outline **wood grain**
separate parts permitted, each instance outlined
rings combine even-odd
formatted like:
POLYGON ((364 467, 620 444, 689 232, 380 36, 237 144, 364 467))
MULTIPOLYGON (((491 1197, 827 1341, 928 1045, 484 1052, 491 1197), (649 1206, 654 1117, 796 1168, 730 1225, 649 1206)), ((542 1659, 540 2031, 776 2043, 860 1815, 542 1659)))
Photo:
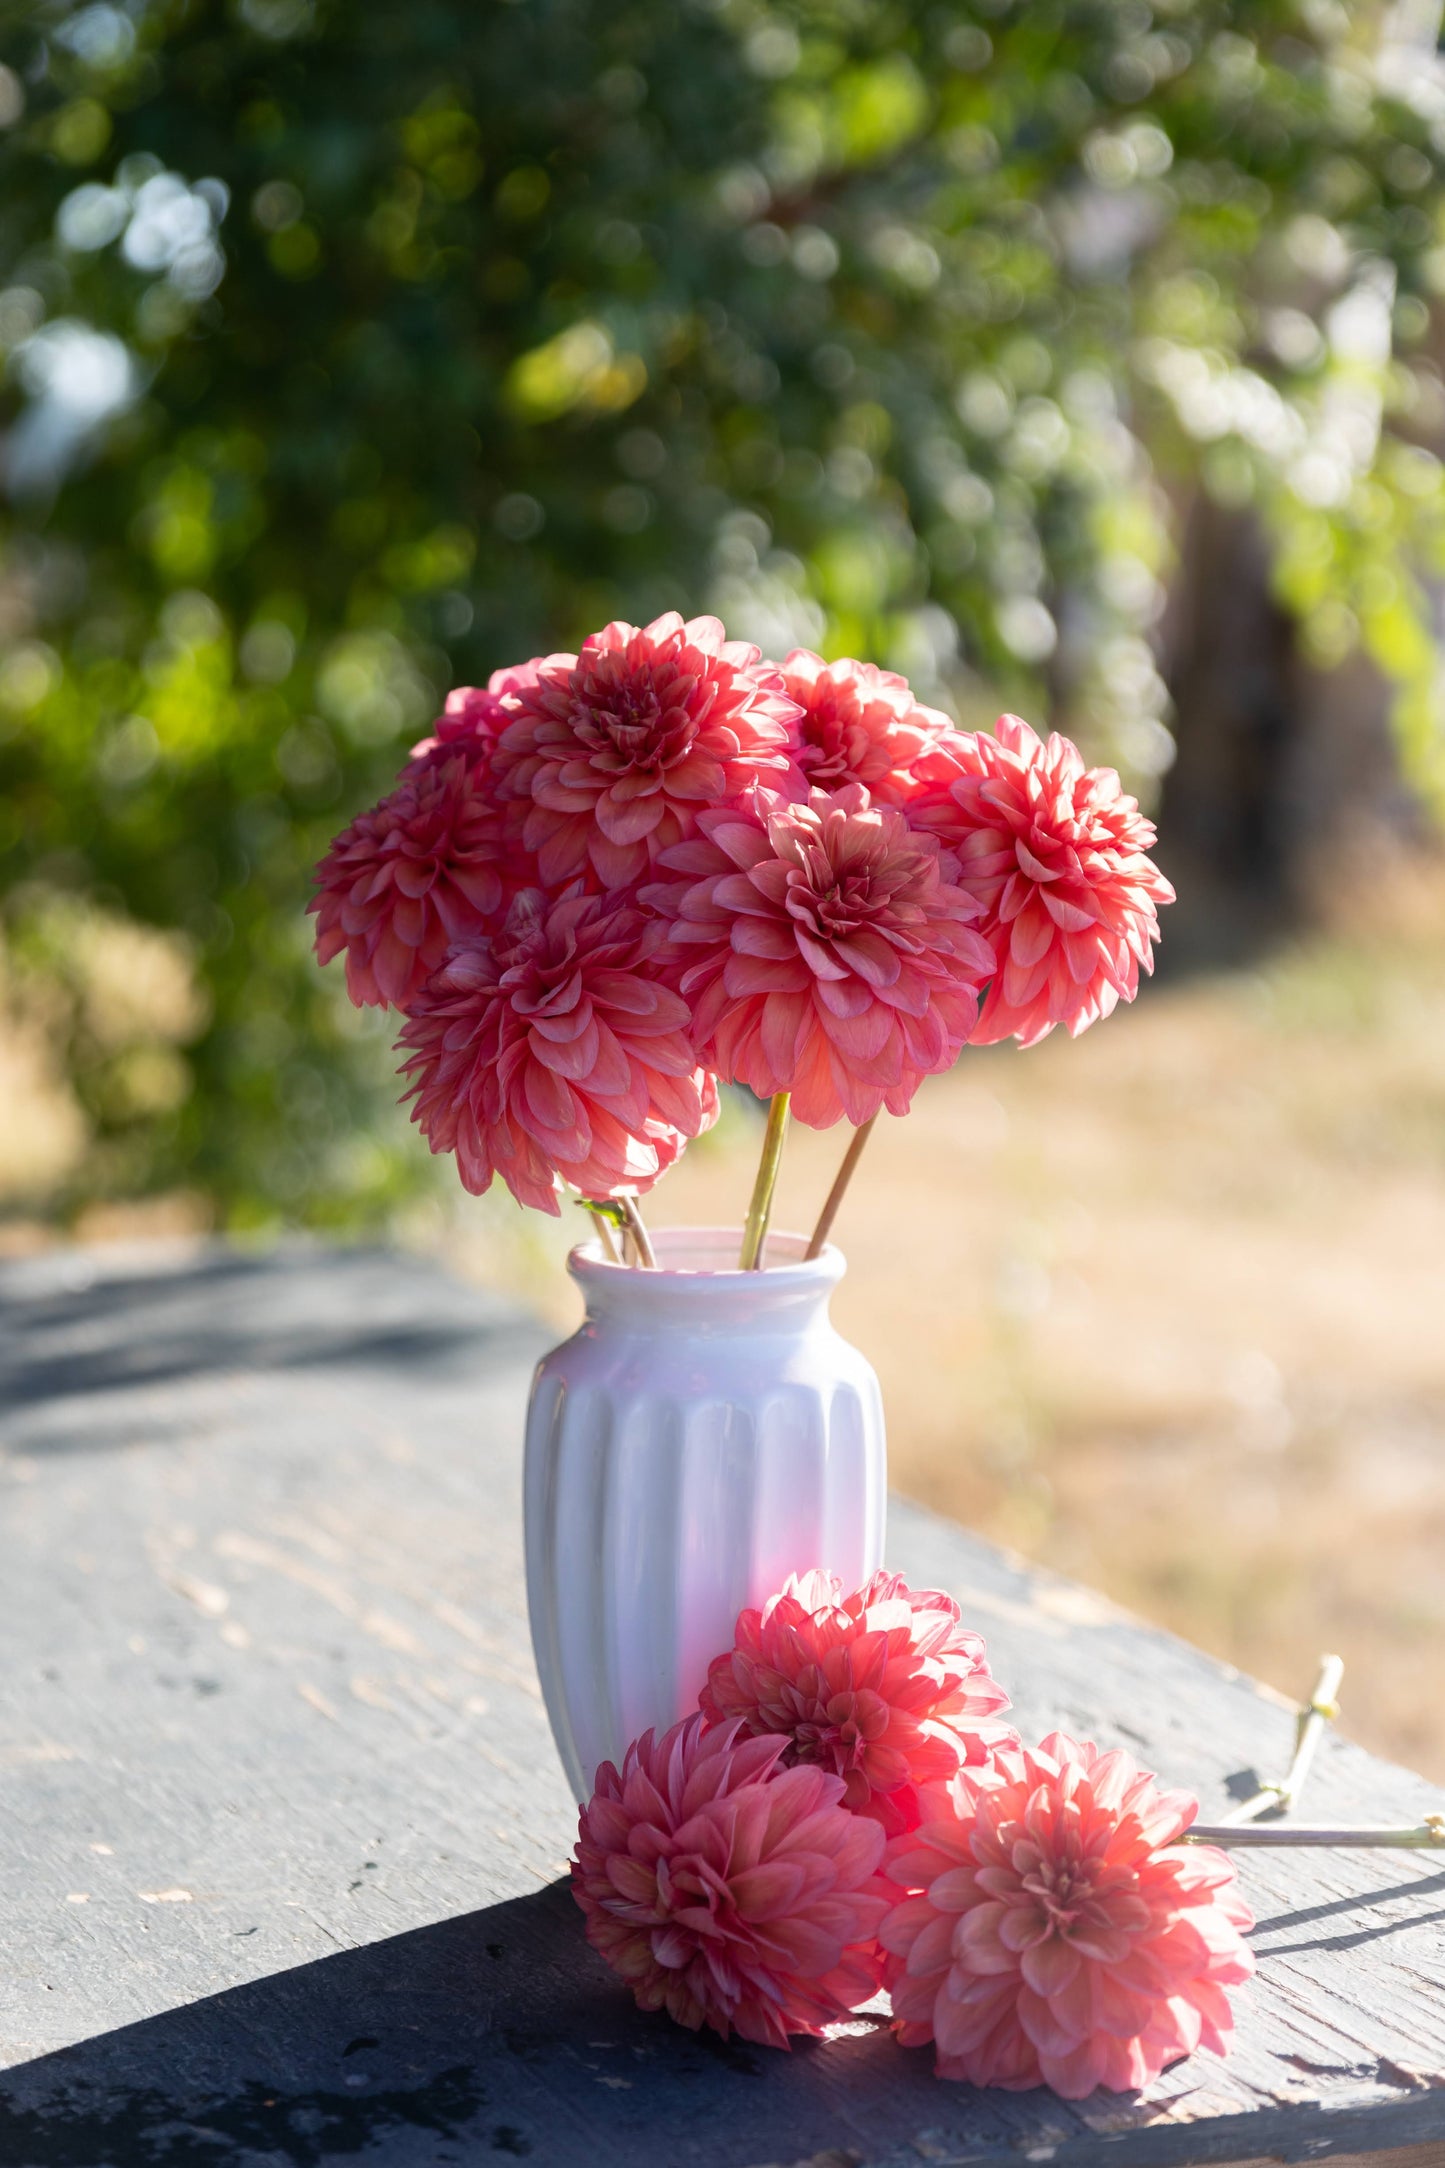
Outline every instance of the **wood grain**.
MULTIPOLYGON (((1331 2161, 1331 2168, 1445 2168, 1445 2141, 1367 2154, 1334 2155, 1331 2161)), ((1277 2168, 1279 2155, 1268 2158, 1258 2157, 1251 2161, 1230 2164, 1230 2168, 1277 2168)))
MULTIPOLYGON (((575 1825, 537 1696, 526 1631, 520 1548, 520 1415, 538 1329, 412 1260, 297 1248, 262 1261, 216 1250, 176 1258, 59 1255, 0 1269, 0 2066, 0 2162, 7 2168, 277 2168, 358 2156, 386 2168, 511 2156, 549 2165, 882 2168, 1049 2161, 1068 2168, 1402 2157, 1395 2168, 1445 2168, 1445 1872, 1402 1856, 1249 1854, 1241 1869, 1258 1917, 1259 1980, 1240 1996, 1238 2050, 1225 2063, 1201 2054, 1141 2095, 1071 2104, 941 2085, 868 2014, 788 2056, 690 2036, 638 2013, 588 1950, 562 1876, 575 1825)), ((1206 1817, 1288 1758, 1293 1728, 1284 1698, 904 1504, 895 1505, 889 1557, 915 1580, 951 1588, 983 1631, 1029 1731, 1063 1726, 1122 1745, 1201 1794, 1206 1817)), ((1414 1820, 1442 1803, 1424 1782, 1330 1736, 1311 1779, 1310 1818, 1414 1820)))

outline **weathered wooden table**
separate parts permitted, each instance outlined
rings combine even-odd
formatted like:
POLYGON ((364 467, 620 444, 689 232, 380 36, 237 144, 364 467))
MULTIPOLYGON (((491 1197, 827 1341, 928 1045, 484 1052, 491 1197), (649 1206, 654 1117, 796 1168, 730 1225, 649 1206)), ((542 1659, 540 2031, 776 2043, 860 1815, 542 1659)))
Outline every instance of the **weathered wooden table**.
MULTIPOLYGON (((1426 1855, 1270 1853, 1245 1857, 1260 1978, 1239 1996, 1238 2049, 1226 2063, 1201 2054, 1140 2097, 981 2094, 933 2080, 925 2052, 902 2052, 869 2017, 787 2055, 691 2035, 640 2014, 589 1951, 562 1879, 575 1825, 532 1675, 520 1564, 519 1419, 538 1328, 424 1267, 383 1254, 294 1251, 262 1262, 215 1250, 187 1260, 64 1253, 0 1269, 0 1863, 0 2163, 5 2168, 300 2168, 355 2156, 392 2168, 517 2156, 542 2164, 922 2168, 929 2163, 1148 2164, 1367 2156, 1378 2167, 1445 2163, 1445 1875, 1426 1855)), ((896 1505, 889 1554, 914 1580, 952 1589, 984 1630, 1026 1728, 1064 1727, 1122 1744, 1223 1810, 1228 1774, 1280 1766, 1293 1733, 1280 1697, 911 1507, 896 1505)), ((1312 1783, 1311 1814, 1405 1822, 1442 1804, 1426 1784, 1330 1737, 1312 1783)))

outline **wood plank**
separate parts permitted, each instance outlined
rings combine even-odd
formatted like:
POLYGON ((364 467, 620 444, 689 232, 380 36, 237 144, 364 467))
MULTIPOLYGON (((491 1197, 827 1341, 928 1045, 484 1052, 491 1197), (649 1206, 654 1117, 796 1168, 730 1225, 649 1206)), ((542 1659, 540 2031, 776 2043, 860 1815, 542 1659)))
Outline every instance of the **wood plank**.
MULTIPOLYGON (((1242 1871, 1258 1915, 1259 1980, 1240 1997, 1239 2049, 1226 2063, 1201 2054, 1140 2097, 982 2094, 937 2082, 867 2014, 789 2056, 693 2037, 639 2014, 587 1949, 561 1875, 575 1828, 532 1676, 520 1570, 520 1406, 540 1335, 530 1322, 412 1261, 299 1248, 266 1262, 212 1250, 188 1261, 62 1255, 0 1269, 0 1769, 4 1958, 0 1980, 0 2154, 5 2168, 307 2163, 358 2152, 388 2168, 496 2155, 599 2168, 646 2162, 722 2168, 830 2160, 865 2168, 1051 2160, 1068 2168, 1406 2156, 1398 2168, 1445 2167, 1445 1873, 1402 1855, 1249 1855, 1242 1871)), ((1060 1725, 1123 1743, 1222 1811, 1230 1772, 1278 1767, 1292 1734, 1282 1698, 914 1508, 896 1506, 889 1556, 916 1581, 951 1587, 983 1630, 1029 1731, 1060 1725)), ((1329 1738, 1312 1785, 1311 1815, 1409 1820, 1442 1804, 1423 1781, 1329 1738)))
MULTIPOLYGON (((1334 2155, 1330 2168, 1445 2168, 1445 2141, 1369 2154, 1334 2155)), ((1230 2164, 1230 2168, 1276 2168, 1281 2156, 1274 2155, 1267 2158, 1260 2156, 1250 2161, 1230 2164)))

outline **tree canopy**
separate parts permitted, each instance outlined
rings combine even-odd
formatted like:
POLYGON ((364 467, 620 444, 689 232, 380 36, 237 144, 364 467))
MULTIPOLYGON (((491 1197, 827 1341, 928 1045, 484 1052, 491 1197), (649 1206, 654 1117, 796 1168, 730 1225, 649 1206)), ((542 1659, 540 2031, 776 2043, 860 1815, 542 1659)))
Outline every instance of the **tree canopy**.
POLYGON ((1008 705, 1058 722, 1145 790, 1170 762, 1169 706, 1152 639, 1190 494, 1255 506, 1308 654, 1328 664, 1362 644, 1396 682, 1401 746, 1423 791, 1445 796, 1432 599, 1445 556, 1445 396, 1434 326, 1445 275, 1445 92, 1431 4, 1350 10, 1338 0, 675 0, 367 0, 28 1, 0 44, 0 348, 5 356, 0 584, 0 922, 11 998, 44 1013, 95 1135, 81 1183, 90 1193, 198 1186, 233 1224, 381 1216, 424 1168, 384 1119, 383 1041, 316 972, 303 911, 310 867, 343 817, 383 789, 449 688, 620 617, 715 610, 736 636, 882 660, 973 725, 1008 705), (85 975, 100 927, 159 929, 182 977, 149 1020, 120 1027, 85 975))

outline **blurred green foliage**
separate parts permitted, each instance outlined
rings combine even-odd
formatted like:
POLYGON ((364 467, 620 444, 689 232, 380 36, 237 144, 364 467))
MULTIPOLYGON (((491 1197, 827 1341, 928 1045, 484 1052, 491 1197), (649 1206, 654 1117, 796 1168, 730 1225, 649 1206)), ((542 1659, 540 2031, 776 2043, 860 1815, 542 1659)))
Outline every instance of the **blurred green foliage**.
POLYGON ((1401 731, 1418 778, 1442 788, 1432 588, 1445 563, 1444 407, 1435 296, 1445 285, 1445 83, 1434 49, 1438 6, 1271 0, 362 0, 26 0, 0 44, 0 333, 5 510, 0 567, 0 919, 15 985, 66 985, 68 928, 107 919, 167 930, 196 981, 191 1011, 139 1063, 59 1001, 61 1053, 96 1140, 68 1195, 197 1187, 231 1224, 376 1219, 424 1175, 424 1153, 385 1118, 386 1035, 315 972, 302 913, 309 868, 339 821, 381 790, 449 687, 621 616, 710 608, 773 651, 799 642, 887 661, 968 720, 1043 707, 1146 787, 1169 762, 1168 702, 1151 644, 1183 512, 1195 490, 1258 507, 1309 653, 1328 663, 1362 642, 1398 682, 1401 731))

